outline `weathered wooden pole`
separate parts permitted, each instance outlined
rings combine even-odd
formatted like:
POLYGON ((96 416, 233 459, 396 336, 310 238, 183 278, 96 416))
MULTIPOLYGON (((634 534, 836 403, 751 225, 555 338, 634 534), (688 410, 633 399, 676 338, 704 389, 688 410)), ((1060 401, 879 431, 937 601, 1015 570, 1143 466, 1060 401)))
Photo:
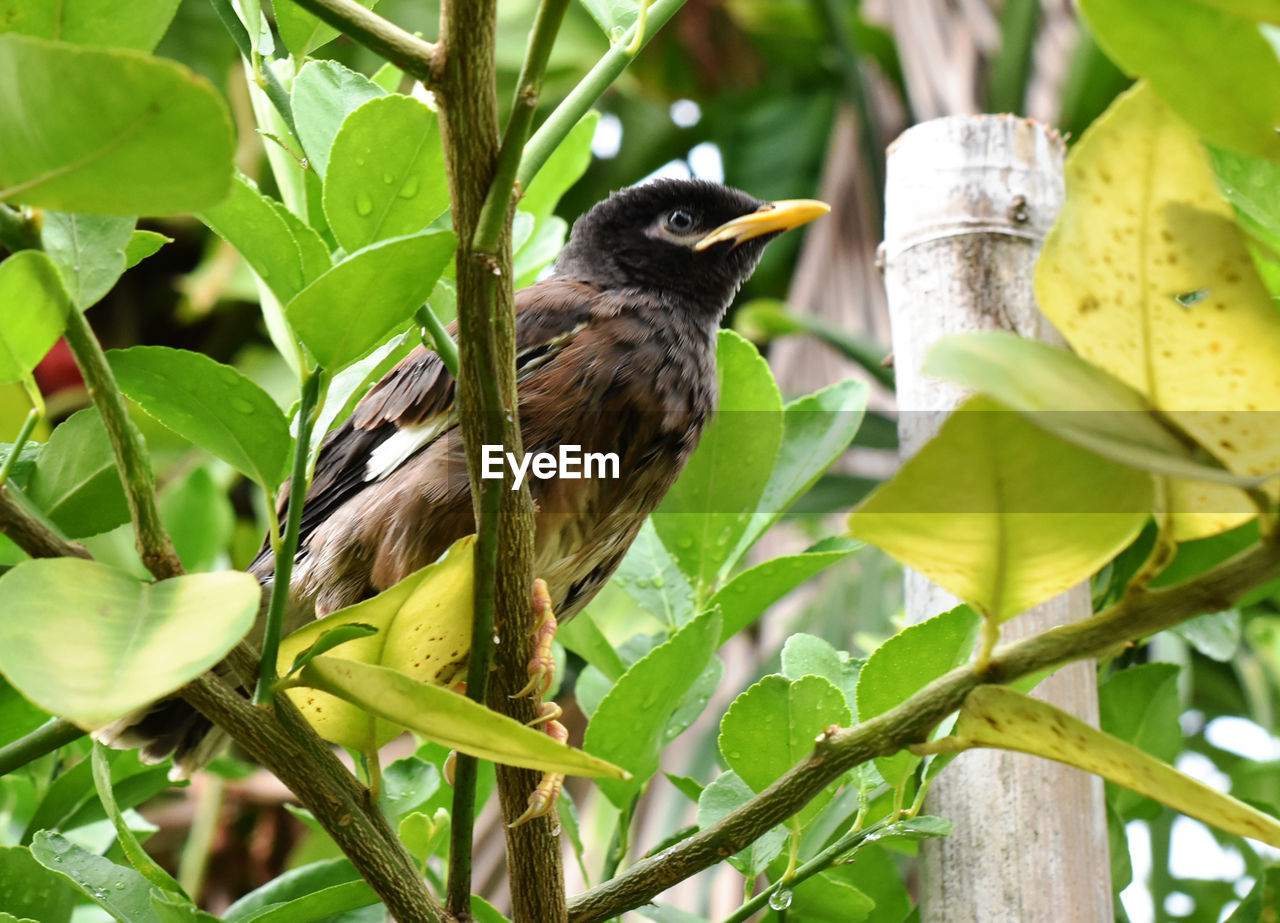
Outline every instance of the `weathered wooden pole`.
MULTIPOLYGON (((957 116, 929 121, 909 129, 888 148, 884 261, 900 413, 899 434, 904 457, 918 451, 965 396, 961 389, 919 371, 930 346, 944 337, 977 330, 1009 330, 1029 338, 1062 343, 1035 305, 1032 283, 1034 262, 1062 201, 1064 143, 1056 132, 1035 122, 1007 116, 957 116)), ((922 848, 922 919, 928 923, 1050 923, 1113 920, 1103 786, 1100 779, 1065 766, 1026 755, 987 750, 966 751, 938 777, 928 797, 927 810, 955 822, 954 834, 922 848)), ((1036 690, 1034 694, 1096 725, 1098 712, 1095 664, 1091 660, 1062 668, 1036 690)), ((1089 586, 1081 585, 1004 625, 1006 639, 1091 615, 1089 586)), ((953 596, 910 570, 905 581, 908 621, 920 622, 957 604, 953 596)))

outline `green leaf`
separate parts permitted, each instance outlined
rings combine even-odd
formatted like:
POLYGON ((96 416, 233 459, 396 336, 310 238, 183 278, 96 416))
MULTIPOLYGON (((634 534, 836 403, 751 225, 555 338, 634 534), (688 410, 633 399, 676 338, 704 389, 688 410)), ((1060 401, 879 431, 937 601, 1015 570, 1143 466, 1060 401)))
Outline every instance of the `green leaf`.
POLYGON ((543 732, 523 725, 446 688, 419 681, 390 668, 325 655, 313 658, 301 671, 299 682, 343 699, 388 722, 408 728, 436 742, 474 756, 514 766, 593 777, 623 778, 626 772, 604 760, 555 741, 543 732))
MULTIPOLYGON (((959 606, 924 622, 907 628, 890 638, 872 653, 863 667, 857 684, 857 709, 859 720, 865 721, 884 713, 900 704, 935 679, 968 660, 978 635, 980 617, 967 606, 959 606)), ((877 758, 875 763, 887 783, 895 787, 902 786, 921 759, 904 750, 890 756, 877 758)))
POLYGON ((1042 429, 1077 446, 1130 467, 1168 475, 1245 486, 1261 486, 1269 477, 1235 475, 1166 424, 1143 394, 1107 372, 1068 351, 1005 332, 983 332, 950 337, 938 343, 928 354, 923 370, 983 394, 1020 413, 1042 429))
POLYGON ((529 239, 523 243, 513 256, 513 272, 516 288, 524 287, 533 283, 542 269, 553 262, 563 248, 568 232, 568 224, 557 216, 552 215, 536 224, 529 239))
POLYGON ((135 0, 123 5, 114 0, 0 0, 0 21, 5 31, 81 45, 97 45, 148 51, 153 50, 168 28, 178 8, 179 0, 135 0))
POLYGON ((313 266, 310 260, 304 262, 304 248, 309 255, 320 240, 311 228, 297 233, 271 199, 265 196, 245 177, 237 175, 231 185, 230 194, 218 204, 201 212, 200 219, 235 248, 282 303, 286 303, 328 267, 328 255, 322 242, 318 244, 325 255, 320 266, 313 266), (299 240, 306 240, 308 231, 316 239, 308 244, 299 240))
POLYGON ((676 789, 696 805, 700 798, 705 786, 694 779, 690 777, 677 775, 669 772, 663 772, 666 777, 676 789))
POLYGON ((129 512, 110 439, 96 409, 85 409, 74 414, 55 429, 39 455, 27 489, 28 496, 69 538, 79 538, 104 532, 129 521, 129 512))
POLYGON ((59 269, 66 289, 73 301, 84 311, 107 294, 126 269, 126 249, 134 232, 135 219, 130 217, 74 214, 46 211, 41 232, 44 251, 59 269))
POLYGON ((766 363, 753 345, 732 331, 720 330, 717 353, 720 405, 689 462, 652 517, 658 534, 694 587, 700 600, 708 598, 736 561, 739 540, 750 524, 777 457, 784 429, 781 396, 766 363))
POLYGON ((337 885, 361 880, 359 874, 346 858, 333 858, 310 863, 300 867, 287 870, 265 884, 235 901, 222 915, 228 923, 246 923, 260 913, 337 885))
POLYGON ((28 376, 61 335, 65 325, 69 301, 56 267, 44 253, 25 249, 0 262, 0 382, 18 381, 28 376))
POLYGON ((163 894, 171 894, 185 901, 185 895, 178 883, 145 852, 133 831, 129 829, 115 800, 110 769, 103 744, 94 742, 90 757, 94 785, 105 812, 116 831, 117 840, 130 866, 138 872, 163 894))
MULTIPOLYGON (((756 794, 733 770, 719 774, 703 791, 698 799, 697 821, 700 828, 705 829, 718 821, 750 800, 756 794)), ((781 851, 788 835, 786 828, 778 824, 763 834, 747 847, 729 859, 731 864, 749 878, 755 878, 781 851)))
POLYGON ((431 293, 440 274, 456 248, 456 236, 450 231, 434 231, 380 242, 356 252, 311 283, 286 306, 286 313, 297 333, 323 367, 334 372, 364 355, 410 318, 431 293), (360 305, 360 311, 352 311, 352 305, 360 305))
POLYGON ((1253 838, 1273 846, 1280 846, 1280 820, 1264 813, 1189 776, 1156 759, 1136 747, 1103 732, 1046 703, 997 685, 982 685, 969 692, 961 710, 953 737, 944 741, 953 751, 979 746, 1029 753, 1075 766, 1154 799, 1179 812, 1231 834, 1253 838))
POLYGON ((70 923, 73 908, 77 895, 65 878, 45 868, 33 858, 27 847, 23 846, 0 847, 0 899, 3 903, 3 909, 18 918, 38 919, 42 923, 70 923))
POLYGON ((859 923, 870 918, 875 906, 873 900, 849 882, 843 881, 839 869, 829 869, 809 878, 794 888, 791 906, 787 913, 788 921, 794 920, 798 923, 859 923))
POLYGON ((657 533, 651 520, 646 520, 613 578, 635 602, 659 618, 671 629, 687 623, 694 613, 693 589, 657 533))
MULTIPOLYGON (((276 16, 276 24, 282 40, 292 55, 300 60, 338 36, 338 31, 326 24, 291 0, 271 0, 276 16)), ((377 5, 378 0, 357 0, 361 5, 371 9, 377 5)))
MULTIPOLYGON (((1172 762, 1182 748, 1182 735, 1179 720, 1181 709, 1177 687, 1179 666, 1165 663, 1147 663, 1119 671, 1099 685, 1099 726, 1103 731, 1139 748, 1160 760, 1172 762)), ((1140 818, 1150 820, 1159 815, 1158 805, 1128 789, 1107 785, 1107 802, 1125 822, 1140 818)))
POLYGON ((591 14, 611 42, 618 41, 637 20, 639 3, 635 0, 582 0, 582 4, 591 14))
MULTIPOLYGON (((813 751, 815 740, 831 725, 849 726, 852 716, 842 691, 822 676, 809 675, 793 681, 775 673, 765 677, 737 697, 721 720, 718 744, 726 763, 754 792, 760 792, 813 751)), ((816 816, 831 797, 831 788, 806 804, 796 816, 799 823, 806 824, 816 816)))
POLYGON ((271 492, 283 477, 290 450, 288 426, 277 405, 265 391, 231 366, 224 365, 200 353, 160 346, 141 346, 108 352, 108 358, 121 390, 163 425, 227 462, 271 492))
POLYGON ((810 489, 837 458, 846 450, 861 426, 864 417, 868 391, 866 383, 848 379, 792 401, 786 405, 783 416, 784 432, 775 463, 762 493, 757 512, 739 542, 737 555, 741 556, 803 495, 810 489))
POLYGON ((221 923, 220 918, 199 909, 186 898, 182 896, 159 893, 153 891, 151 895, 152 908, 162 923, 221 923))
POLYGON ((77 47, 9 34, 0 36, 0 83, 10 88, 0 99, 0 131, 6 139, 0 150, 0 199, 67 211, 133 215, 168 215, 213 205, 227 193, 234 149, 230 117, 220 95, 203 79, 177 63, 129 51, 77 47))
POLYGON ((1234 659, 1239 650, 1242 633, 1241 613, 1237 608, 1199 616, 1181 623, 1171 630, 1203 655, 1219 662, 1228 663, 1234 659))
POLYGON ((187 572, 213 571, 231 542, 235 525, 235 515, 228 494, 214 480, 206 466, 198 466, 184 477, 171 482, 162 490, 158 503, 162 519, 187 572))
POLYGON ((0 593, 8 602, 0 618, 0 670, 27 698, 49 711, 87 728, 98 728, 176 689, 216 664, 249 631, 259 607, 262 592, 255 578, 239 572, 188 575, 150 584, 98 562, 66 558, 25 561, 0 578, 0 593))
POLYGON ((1256 88, 1280 84, 1280 62, 1255 23, 1191 0, 1165 0, 1156 6, 1141 0, 1081 0, 1080 8, 1100 46, 1129 73, 1145 78, 1170 107, 1208 140, 1243 152, 1280 158, 1280 141, 1275 130, 1280 121, 1280 96, 1256 92, 1256 88))
POLYGON ((860 543, 837 537, 831 544, 838 546, 831 549, 777 557, 737 574, 713 595, 708 606, 720 606, 723 616, 722 643, 749 625, 769 607, 807 580, 862 547, 860 543))
POLYGON ((1257 923, 1265 918, 1264 915, 1274 909, 1280 896, 1280 866, 1271 866, 1263 869, 1250 892, 1227 919, 1224 923, 1257 923))
POLYGON ((595 667, 611 681, 617 681, 628 668, 613 645, 603 633, 589 611, 587 611, 560 626, 556 639, 567 649, 579 655, 589 664, 595 667))
POLYGON ((347 116, 333 141, 324 178, 323 208, 334 237, 350 253, 377 241, 413 234, 423 230, 450 205, 437 115, 421 101, 401 95, 390 95, 368 100, 347 116))
POLYGON ((859 720, 856 711, 856 692, 859 675, 866 661, 851 657, 847 652, 836 650, 831 644, 816 636, 801 633, 790 636, 785 643, 781 655, 782 674, 793 681, 811 675, 824 677, 843 692, 846 703, 852 711, 851 722, 855 723, 859 720))
POLYGON ((533 215, 540 223, 552 216, 556 206, 565 193, 585 172, 591 161, 591 145, 600 116, 599 112, 592 110, 585 114, 552 153, 539 171, 528 184, 518 205, 518 209, 533 215))
POLYGON ((997 621, 1004 621, 1088 578, 1134 539, 1154 506, 1151 477, 1070 445, 983 398, 972 398, 946 421, 936 436, 850 515, 850 534, 879 547, 997 621))
POLYGON ((720 616, 716 610, 708 610, 695 618, 631 666, 609 691, 596 709, 586 731, 584 745, 589 751, 628 769, 634 775, 629 781, 601 780, 599 787, 614 805, 621 808, 628 804, 658 768, 659 754, 666 741, 664 733, 668 719, 675 713, 710 661, 720 636, 720 616))
POLYGON ((37 833, 31 846, 31 855, 44 867, 69 879, 94 902, 106 910, 117 920, 132 923, 164 923, 152 907, 150 899, 152 890, 145 878, 133 869, 118 865, 75 844, 60 834, 43 831, 37 833))
POLYGON ((330 148, 345 118, 367 100, 386 95, 387 91, 360 73, 350 70, 336 61, 307 61, 293 82, 291 100, 299 137, 311 167, 319 177, 325 176, 329 160, 330 148))
POLYGON ((50 718, 48 714, 34 706, 24 698, 0 675, 0 747, 10 743, 41 727, 50 718))
POLYGON ((157 232, 148 230, 135 230, 130 237, 125 249, 126 269, 131 268, 143 260, 154 254, 164 245, 173 242, 173 238, 157 232))
POLYGON ((380 809, 392 820, 419 809, 440 789, 441 775, 436 766, 415 755, 394 762, 382 769, 383 784, 379 804, 380 809))
POLYGON ((326 653, 339 645, 358 638, 371 636, 377 633, 378 628, 365 623, 351 622, 323 632, 316 641, 295 657, 286 674, 290 676, 297 672, 316 656, 326 653))

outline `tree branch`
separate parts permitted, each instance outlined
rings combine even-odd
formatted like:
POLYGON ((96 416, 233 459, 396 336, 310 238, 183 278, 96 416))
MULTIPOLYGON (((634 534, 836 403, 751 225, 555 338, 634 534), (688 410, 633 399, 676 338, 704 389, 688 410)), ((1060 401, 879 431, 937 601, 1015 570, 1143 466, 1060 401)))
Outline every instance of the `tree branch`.
POLYGON ((69 542, 25 508, 19 500, 20 495, 14 485, 0 486, 0 531, 31 556, 39 558, 56 557, 69 557, 90 558, 89 553, 81 544, 69 542))
POLYGON ((353 0, 293 0, 296 4, 430 87, 437 81, 441 53, 439 44, 428 42, 408 32, 353 0))
POLYGON ((934 726, 959 707, 967 693, 981 683, 1005 683, 1073 661, 1106 656, 1130 641, 1164 630, 1199 614, 1227 609, 1248 591, 1280 576, 1280 543, 1259 543, 1203 574, 1171 587, 1134 593, 1095 616, 1000 647, 993 654, 987 672, 979 676, 972 664, 952 670, 888 712, 821 739, 811 754, 751 800, 710 827, 652 857, 640 861, 618 877, 585 892, 570 903, 570 923, 602 921, 648 902, 662 891, 742 849, 772 827, 791 816, 843 773, 873 758, 890 754, 925 739, 934 726))

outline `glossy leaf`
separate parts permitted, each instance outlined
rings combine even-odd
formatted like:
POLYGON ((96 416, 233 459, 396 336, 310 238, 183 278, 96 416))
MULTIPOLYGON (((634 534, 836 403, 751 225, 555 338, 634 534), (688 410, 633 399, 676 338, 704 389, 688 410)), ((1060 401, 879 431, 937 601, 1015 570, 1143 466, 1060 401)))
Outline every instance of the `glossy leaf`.
POLYGON ((145 852, 133 831, 129 829, 115 799, 110 768, 103 745, 95 742, 90 758, 94 785, 107 817, 116 831, 117 841, 129 864, 163 894, 171 894, 180 898, 186 898, 179 884, 145 852))
MULTIPOLYGON (((721 720, 718 745, 725 762, 754 792, 760 792, 812 752, 815 740, 831 725, 850 726, 852 714, 841 691, 822 676, 809 675, 793 681, 775 674, 763 678, 739 696, 732 704, 721 720)), ((832 796, 830 789, 808 802, 796 816, 799 823, 806 824, 818 814, 832 796)))
POLYGON ((46 255, 38 251, 28 250, 11 255, 0 263, 0 382, 18 381, 28 376, 57 340, 63 331, 69 306, 68 298, 56 268, 46 255))
POLYGON ((282 478, 290 450, 289 428, 277 405, 265 391, 231 366, 224 365, 196 352, 158 346, 142 346, 110 351, 107 355, 121 390, 163 425, 225 461, 271 492, 282 478))
POLYGON ((346 858, 332 858, 309 863, 300 867, 289 869, 265 884, 235 901, 222 915, 228 923, 246 923, 262 912, 267 912, 274 906, 285 905, 314 893, 339 885, 361 880, 359 874, 346 858))
POLYGON ((315 657, 325 653, 340 645, 358 638, 367 637, 377 634, 378 628, 364 623, 347 623, 328 630, 321 634, 314 643, 296 655, 289 668, 286 675, 292 675, 298 671, 315 657))
POLYGON ((65 877, 45 868, 33 858, 28 848, 24 846, 0 847, 0 896, 3 900, 2 909, 17 918, 26 918, 47 923, 70 923, 77 894, 65 877))
MULTIPOLYGON (((1254 270, 1245 240, 1217 189, 1206 154, 1196 135, 1147 87, 1139 87, 1122 96, 1076 145, 1067 163, 1067 201, 1044 247, 1035 275, 1037 301, 1077 353, 1133 387, 1237 475, 1262 475, 1280 470, 1280 428, 1266 423, 1266 413, 1280 412, 1280 380, 1272 373, 1280 345, 1280 315, 1254 270)), ((1253 516, 1253 507, 1240 491, 1212 484, 1173 485, 1176 538, 1184 540, 1221 532, 1253 516)))
POLYGON ((26 561, 0 577, 0 590, 7 602, 0 624, 0 671, 31 701, 86 728, 98 728, 170 692, 212 667, 247 633, 260 606, 261 590, 255 578, 239 572, 189 575, 150 584, 95 561, 61 558, 26 561))
POLYGON ((1128 466, 1157 473, 1244 486, 1260 486, 1268 478, 1234 475, 1168 425, 1139 391, 1066 350, 1004 332, 987 332, 950 337, 937 344, 927 356, 923 370, 985 395, 1022 414, 1037 426, 1078 446, 1128 466))
POLYGON ((568 190, 585 172, 591 161, 591 145, 600 116, 599 112, 593 110, 584 115, 552 153, 543 166, 528 184, 518 204, 518 210, 531 214, 540 222, 552 216, 558 202, 568 190))
POLYGON ((208 467, 202 465, 191 470, 187 475, 166 484, 158 500, 162 520, 186 569, 190 572, 216 570, 231 541, 235 525, 235 514, 229 497, 209 473, 208 467))
POLYGON ((627 773, 606 761, 553 740, 542 731, 521 724, 448 689, 413 679, 395 669, 324 655, 313 659, 301 670, 300 681, 352 703, 387 722, 406 727, 438 743, 474 756, 514 766, 578 775, 618 779, 627 773))
POLYGON ((166 215, 209 206, 227 194, 234 146, 229 115, 220 95, 204 80, 174 62, 127 51, 77 47, 10 34, 0 36, 0 82, 10 89, 0 99, 0 128, 6 139, 0 150, 0 199, 67 211, 133 215, 166 215))
MULTIPOLYGON (((1139 748, 1159 760, 1170 762, 1176 759, 1182 745, 1182 734, 1179 718, 1181 710, 1177 686, 1179 667, 1166 663, 1147 663, 1124 669, 1107 678, 1099 687, 1099 726, 1102 731, 1139 748)), ((1160 811, 1154 803, 1128 789, 1107 785, 1107 804, 1125 821, 1139 818, 1152 820, 1160 811)))
POLYGON ((841 877, 839 869, 828 869, 802 882, 793 889, 791 906, 788 911, 788 918, 804 923, 821 923, 837 919, 844 923, 857 923, 870 919, 875 907, 873 900, 841 877))
POLYGON ((88 215, 46 211, 41 230, 42 244, 45 252, 58 268, 67 292, 82 310, 89 308, 107 294, 127 267, 126 249, 133 235, 136 219, 104 215, 88 215))
POLYGON ((60 0, 56 4, 45 0, 0 0, 0 19, 6 31, 82 45, 102 45, 150 52, 165 33, 178 8, 179 0, 138 0, 122 5, 114 0, 60 0))
MULTIPOLYGON (((977 638, 981 619, 968 606, 960 606, 918 624, 908 627, 889 639, 872 653, 860 673, 857 688, 857 711, 860 722, 882 714, 897 706, 935 679, 968 660, 977 638)), ((905 750, 889 756, 876 758, 876 767, 891 786, 902 786, 921 759, 905 750)))
POLYGON ((651 520, 646 520, 614 576, 615 582, 622 587, 633 600, 672 628, 686 623, 694 614, 693 589, 657 533, 651 520))
POLYGON ((370 351, 410 317, 425 302, 455 248, 457 238, 449 231, 434 231, 380 242, 350 255, 300 292, 286 307, 286 313, 298 335, 324 367, 335 372, 370 351))
POLYGON ((1001 686, 983 685, 969 693, 960 712, 953 737, 937 743, 961 750, 977 746, 990 747, 1029 753, 1075 766, 1152 798, 1188 816, 1232 834, 1249 837, 1280 848, 1280 821, 1167 765, 1134 746, 1094 728, 1055 707, 1001 686))
POLYGON ((389 95, 368 100, 348 115, 333 140, 324 177, 324 211, 335 238, 350 253, 378 241, 413 234, 423 230, 450 205, 437 115, 421 101, 401 95, 389 95))
POLYGON ((732 331, 720 330, 717 353, 720 405, 682 473, 653 515, 653 525, 702 600, 708 598, 736 560, 738 542, 751 523, 751 513, 757 508, 782 442, 783 420, 781 396, 766 363, 753 345, 732 331))
POLYGON ((154 254, 167 243, 172 243, 174 239, 158 232, 147 230, 135 230, 130 237, 125 249, 125 255, 126 269, 131 268, 143 260, 154 254))
POLYGON ((1255 23, 1194 0, 1166 0, 1154 6, 1142 0, 1081 0, 1080 8, 1100 46, 1130 74, 1144 78, 1177 113, 1210 141, 1248 153, 1280 158, 1280 140, 1275 133, 1280 120, 1280 97, 1255 91, 1257 87, 1280 84, 1280 62, 1255 23))
POLYGON ((997 621, 1004 621, 1088 578, 1132 541, 1148 517, 1153 504, 1151 476, 1080 450, 981 398, 971 399, 946 421, 937 435, 853 512, 849 518, 850 534, 877 546, 997 621))
POLYGON ((773 604, 806 581, 833 564, 842 560, 862 546, 857 542, 837 537, 801 554, 780 556, 766 561, 734 576, 710 598, 708 606, 720 606, 723 618, 722 643, 750 624, 773 604))
POLYGON ((305 242, 308 231, 315 235, 309 228, 296 235, 285 217, 275 209, 273 201, 261 193, 247 178, 237 175, 231 185, 230 194, 218 204, 201 212, 200 219, 235 248, 282 303, 286 303, 328 267, 328 256, 321 242, 320 247, 324 252, 323 263, 317 267, 308 260, 304 261, 304 247, 312 254, 315 242, 305 242))
POLYGON ((782 674, 793 681, 809 675, 822 676, 841 690, 852 713, 851 721, 856 722, 858 718, 856 708, 856 692, 859 675, 866 661, 853 658, 845 651, 837 651, 831 644, 815 636, 802 633, 791 635, 784 644, 781 654, 782 674))
POLYGON ((41 451, 27 489, 28 497, 72 539, 105 532, 129 521, 129 512, 109 437, 96 410, 87 409, 78 412, 57 427, 41 451))
POLYGON ((622 38, 625 32, 637 20, 639 3, 634 0, 582 0, 583 4, 609 39, 614 42, 622 38))
POLYGON ((602 780, 598 786, 615 806, 625 807, 657 770, 660 750, 665 743, 664 732, 668 719, 677 709, 704 670, 718 644, 720 633, 720 616, 715 610, 708 610, 695 618, 631 666, 609 691, 594 712, 585 734, 584 748, 629 770, 634 777, 628 781, 602 780))
POLYGON ((132 869, 90 852, 58 833, 43 831, 37 833, 31 847, 31 855, 44 867, 69 879, 88 897, 118 920, 126 920, 130 923, 164 923, 151 906, 152 890, 145 878, 132 869))
POLYGON ((335 60, 308 61, 298 73, 293 83, 291 94, 292 107, 299 136, 310 165, 317 175, 324 177, 328 165, 330 148, 345 118, 366 101, 387 94, 385 90, 360 73, 348 69, 335 60))

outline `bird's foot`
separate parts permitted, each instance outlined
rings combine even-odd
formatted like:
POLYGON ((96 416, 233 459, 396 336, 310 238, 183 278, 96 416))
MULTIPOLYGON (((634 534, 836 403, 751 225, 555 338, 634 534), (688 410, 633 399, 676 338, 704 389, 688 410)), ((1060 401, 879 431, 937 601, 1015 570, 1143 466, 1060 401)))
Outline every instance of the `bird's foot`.
POLYGON ((530 681, 511 698, 526 697, 539 699, 549 691, 555 680, 555 665, 552 645, 558 628, 546 582, 540 578, 534 580, 533 593, 533 606, 537 619, 535 630, 535 649, 527 668, 530 681))
MULTIPOLYGON (((535 789, 528 798, 526 810, 509 826, 513 828, 518 827, 536 818, 547 816, 555 810, 563 785, 565 777, 562 773, 546 772, 535 789)), ((555 740, 563 744, 568 743, 568 731, 557 719, 562 712, 559 706, 554 703, 541 703, 541 713, 530 725, 545 723, 544 731, 555 740)), ((554 823, 553 835, 559 833, 559 823, 554 823)))

